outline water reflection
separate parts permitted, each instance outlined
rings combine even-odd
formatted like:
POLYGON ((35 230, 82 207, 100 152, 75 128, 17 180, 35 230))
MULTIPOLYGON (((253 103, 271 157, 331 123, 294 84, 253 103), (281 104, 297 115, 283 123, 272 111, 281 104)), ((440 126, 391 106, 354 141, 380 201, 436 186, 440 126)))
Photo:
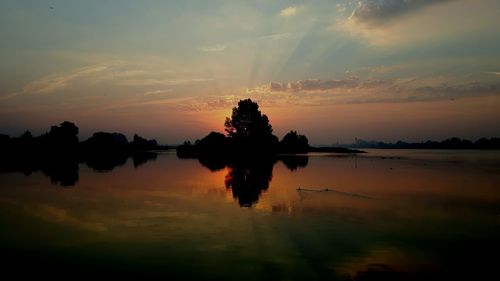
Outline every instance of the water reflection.
POLYGON ((79 178, 79 169, 78 162, 73 159, 67 159, 63 158, 61 159, 54 159, 46 164, 41 166, 40 170, 41 169, 44 174, 49 177, 52 183, 62 185, 60 186, 67 187, 74 186, 78 182, 79 178))
POLYGON ((389 265, 385 264, 366 264, 366 270, 358 271, 355 275, 354 280, 361 281, 380 281, 413 280, 419 280, 410 274, 406 272, 402 272, 394 271, 389 265))
MULTIPOLYGON (((12 272, 41 272, 52 277, 54 264, 60 265, 61 270, 83 272, 90 277, 107 272, 111 275, 129 277, 141 273, 148 279, 231 280, 236 276, 242 280, 480 280, 498 280, 500 219, 499 163, 468 161, 457 163, 446 161, 367 156, 358 158, 358 169, 353 158, 322 154, 308 157, 306 169, 286 161, 295 159, 274 159, 247 161, 180 160, 173 154, 159 154, 155 162, 134 167, 132 160, 110 173, 97 173, 86 165, 79 165, 78 189, 50 188, 50 182, 40 173, 29 178, 13 173, 0 175, 0 246, 5 256, 3 268, 12 272), (330 189, 326 192, 297 191, 298 186, 309 189, 330 189), (239 206, 253 206, 250 210, 239 206)), ((62 171, 62 167, 55 165, 48 170, 61 185, 63 180, 55 171, 62 171)))
POLYGON ((116 167, 124 165, 128 159, 128 155, 124 153, 109 153, 111 154, 99 155, 91 155, 85 162, 87 166, 98 172, 103 172, 112 171, 116 167))
POLYGON ((67 187, 74 186, 79 180, 79 172, 78 158, 59 155, 54 155, 53 157, 42 159, 43 158, 21 156, 13 158, 6 157, 0 159, 0 173, 22 173, 27 176, 28 176, 35 172, 41 171, 45 176, 49 177, 52 183, 67 187))
POLYGON ((300 168, 304 168, 308 165, 309 157, 306 155, 283 155, 285 156, 280 156, 280 159, 284 164, 290 171, 295 171, 300 168))
POLYGON ((246 161, 244 162, 240 161, 229 164, 228 174, 225 177, 225 186, 227 189, 231 189, 234 199, 238 201, 239 205, 243 207, 250 207, 258 202, 261 193, 269 188, 269 184, 272 179, 272 172, 275 161, 270 159, 265 159, 263 160, 246 161))
POLYGON ((157 159, 157 153, 146 151, 142 152, 137 152, 132 155, 133 164, 135 168, 137 168, 142 165, 150 161, 153 161, 157 159))
POLYGON ((157 153, 151 152, 134 152, 132 155, 125 153, 89 154, 84 157, 80 157, 72 155, 68 156, 57 154, 50 157, 45 157, 25 155, 14 157, 8 157, 0 159, 0 173, 22 173, 28 176, 35 172, 41 171, 45 176, 49 177, 52 183, 65 187, 71 187, 76 185, 79 180, 79 164, 84 163, 95 172, 109 172, 117 167, 122 166, 126 163, 128 158, 132 158, 134 167, 137 168, 147 162, 157 159, 157 153))
POLYGON ((207 168, 211 171, 214 172, 222 170, 228 165, 228 160, 225 158, 204 157, 203 157, 200 157, 198 160, 201 165, 207 168))
POLYGON ((268 189, 273 176, 273 167, 279 160, 291 171, 306 167, 308 163, 308 156, 304 155, 297 156, 295 155, 284 155, 277 157, 245 158, 238 159, 218 157, 220 158, 208 157, 204 157, 198 158, 199 163, 213 172, 217 172, 226 168, 228 172, 225 176, 224 183, 226 189, 231 191, 234 199, 238 202, 241 207, 251 207, 257 203, 262 193, 268 189))

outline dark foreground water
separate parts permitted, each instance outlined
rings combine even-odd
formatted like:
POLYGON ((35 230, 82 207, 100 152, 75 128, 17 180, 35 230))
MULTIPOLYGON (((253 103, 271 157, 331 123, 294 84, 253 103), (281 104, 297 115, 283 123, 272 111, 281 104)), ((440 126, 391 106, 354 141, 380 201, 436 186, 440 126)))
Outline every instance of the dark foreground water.
POLYGON ((198 160, 181 160, 171 153, 161 154, 154 160, 134 168, 132 160, 107 172, 98 172, 80 163, 74 185, 64 187, 53 178, 54 183, 40 171, 27 176, 18 172, 0 173, 0 266, 3 274, 50 276, 68 279, 88 277, 158 277, 187 280, 434 280, 500 280, 500 152, 484 151, 370 150, 368 154, 359 157, 330 154, 317 154, 306 157, 290 157, 277 163, 222 168, 218 165, 200 164, 198 160))

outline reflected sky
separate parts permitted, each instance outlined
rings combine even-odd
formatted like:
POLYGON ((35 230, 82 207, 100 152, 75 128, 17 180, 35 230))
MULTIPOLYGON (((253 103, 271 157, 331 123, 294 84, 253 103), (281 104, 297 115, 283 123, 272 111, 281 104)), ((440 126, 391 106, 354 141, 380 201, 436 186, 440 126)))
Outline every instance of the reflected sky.
POLYGON ((373 152, 361 157, 316 154, 308 158, 306 166, 291 170, 281 159, 271 166, 229 167, 212 171, 194 159, 181 160, 171 153, 161 154, 155 159, 135 169, 132 159, 108 172, 98 172, 80 163, 78 184, 71 188, 63 188, 39 172, 26 176, 21 173, 1 173, 0 206, 0 244, 7 254, 13 257, 6 264, 13 268, 22 264, 33 267, 35 272, 48 273, 51 263, 57 263, 67 270, 87 269, 88 275, 97 272, 192 278, 235 279, 249 280, 257 278, 329 280, 339 280, 383 277, 418 280, 459 278, 472 278, 473 274, 491 277, 498 262, 500 223, 499 158, 492 157, 496 152, 490 152, 486 158, 480 152, 470 155, 455 153, 452 158, 435 153, 432 157, 412 156, 413 151, 390 151, 386 156, 373 152), (255 183, 258 187, 257 191, 246 193, 255 183), (465 269, 457 273, 457 267, 465 269))

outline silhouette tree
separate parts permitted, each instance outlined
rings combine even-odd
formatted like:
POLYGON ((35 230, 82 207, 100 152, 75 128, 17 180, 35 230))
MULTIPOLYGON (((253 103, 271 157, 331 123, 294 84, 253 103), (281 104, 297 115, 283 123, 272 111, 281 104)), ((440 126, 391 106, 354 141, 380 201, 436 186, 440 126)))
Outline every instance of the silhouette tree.
POLYGON ((250 98, 245 100, 240 100, 237 107, 233 107, 231 118, 226 117, 225 126, 225 130, 229 137, 237 139, 248 139, 254 137, 265 135, 272 135, 272 127, 269 123, 268 116, 262 114, 257 103, 253 102, 250 98))
POLYGON ((133 140, 130 144, 130 149, 133 150, 144 150, 142 151, 149 150, 153 150, 158 148, 158 144, 156 140, 153 139, 151 140, 146 139, 136 134, 134 134, 133 140))
MULTIPOLYGON (((79 142, 78 136, 79 130, 77 126, 73 123, 65 121, 59 125, 60 126, 55 125, 51 127, 49 132, 42 135, 37 140, 42 147, 43 150, 47 150, 53 153, 61 154, 65 154, 68 152, 74 152, 79 142)), ((29 135, 25 133, 24 138, 29 137, 29 135)))
POLYGON ((207 149, 218 150, 222 149, 227 148, 228 143, 228 139, 223 134, 216 132, 212 132, 200 140, 198 141, 198 145, 203 149, 207 149))
POLYGON ((246 146, 264 148, 270 148, 278 142, 277 138, 272 134, 273 130, 268 118, 268 117, 259 110, 259 105, 250 99, 247 99, 238 101, 238 106, 233 108, 231 118, 227 117, 224 124, 228 137, 238 146, 246 146))
POLYGON ((25 131, 20 137, 12 137, 0 134, 0 173, 9 172, 21 172, 28 175, 36 171, 41 171, 50 178, 53 183, 63 186, 74 186, 79 180, 79 164, 84 163, 96 171, 108 171, 126 163, 128 157, 132 157, 134 167, 138 167, 148 161, 156 159, 156 153, 146 150, 159 149, 158 143, 153 139, 149 141, 135 134, 133 142, 129 143, 125 135, 117 133, 98 132, 85 141, 79 142, 78 138, 79 128, 73 123, 66 121, 58 125, 51 126, 48 132, 35 138, 30 131, 25 131))
POLYGON ((27 130, 21 136, 16 139, 16 149, 24 150, 30 153, 34 153, 33 152, 36 148, 36 140, 33 136, 31 132, 27 130))
POLYGON ((84 159, 87 165, 88 166, 96 171, 111 171, 114 167, 124 165, 129 155, 128 151, 129 143, 125 135, 119 133, 95 132, 92 137, 81 143, 81 148, 85 155, 84 159))
POLYGON ((292 130, 284 136, 284 137, 280 143, 280 148, 282 152, 295 153, 305 153, 308 151, 309 147, 308 140, 306 136, 298 134, 297 132, 292 130))
POLYGON ((28 130, 26 130, 19 138, 24 140, 29 139, 29 140, 33 139, 33 137, 32 133, 28 130))
POLYGON ((55 145, 71 146, 75 146, 79 143, 78 136, 79 130, 77 126, 73 123, 65 121, 59 125, 61 126, 52 126, 49 132, 48 137, 50 142, 55 145))

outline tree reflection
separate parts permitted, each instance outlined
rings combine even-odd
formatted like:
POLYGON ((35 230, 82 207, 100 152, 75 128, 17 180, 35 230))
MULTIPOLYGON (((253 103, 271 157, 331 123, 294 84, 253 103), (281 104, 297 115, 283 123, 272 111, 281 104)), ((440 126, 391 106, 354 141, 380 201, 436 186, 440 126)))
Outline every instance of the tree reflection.
POLYGON ((87 140, 80 142, 78 137, 79 129, 74 123, 65 121, 58 125, 51 126, 50 131, 37 137, 33 136, 28 130, 19 137, 11 137, 7 135, 0 135, 0 172, 21 172, 27 175, 40 170, 46 176, 50 178, 52 183, 64 186, 73 186, 79 181, 79 164, 84 163, 94 171, 105 172, 110 171, 117 167, 125 164, 128 158, 132 157, 133 163, 136 168, 148 161, 156 159, 157 154, 150 150, 164 149, 166 146, 160 147, 154 139, 150 140, 134 135, 133 141, 129 143, 125 135, 118 133, 99 132, 95 133, 87 140))
POLYGON ((228 165, 228 161, 226 158, 208 157, 202 157, 198 158, 198 160, 201 165, 207 168, 212 172, 214 172, 222 170, 228 165))
POLYGON ((290 171, 294 171, 300 168, 305 168, 308 164, 309 157, 305 155, 287 155, 285 156, 280 156, 279 158, 283 163, 290 171))
POLYGON ((122 166, 125 164, 128 158, 128 155, 124 153, 110 153, 104 154, 99 155, 95 154, 88 156, 85 162, 87 166, 98 172, 107 172, 113 170, 115 167, 122 166))
MULTIPOLYGON (((13 173, 20 172, 28 176, 35 172, 41 171, 47 177, 49 177, 52 183, 65 187, 71 187, 76 185, 79 180, 79 167, 81 163, 84 163, 95 172, 108 172, 126 163, 129 156, 125 154, 107 154, 102 155, 90 154, 84 158, 71 155, 67 156, 59 155, 52 155, 48 157, 37 155, 15 155, 15 157, 8 155, 8 157, 0 158, 0 173, 13 173)), ((149 161, 156 159, 157 154, 152 152, 139 152, 132 155, 133 164, 136 168, 149 161)))
POLYGON ((34 157, 27 155, 7 155, 4 157, 0 158, 0 173, 14 173, 19 172, 28 176, 35 172, 41 171, 45 176, 49 177, 52 183, 67 187, 75 186, 79 179, 79 162, 77 158, 72 156, 54 155, 49 158, 34 157))
POLYGON ((76 159, 68 158, 60 158, 49 162, 40 168, 44 175, 50 178, 51 182, 65 187, 69 187, 73 186, 78 182, 79 178, 79 167, 78 163, 76 159))
POLYGON ((157 156, 157 153, 146 151, 139 151, 132 154, 132 159, 134 167, 137 168, 147 162, 156 160, 157 156))
POLYGON ((237 162, 233 163, 228 166, 228 172, 225 178, 225 186, 227 189, 231 189, 234 199, 238 201, 239 205, 243 207, 250 207, 257 203, 260 197, 261 193, 269 188, 270 181, 272 180, 272 173, 275 160, 267 159, 266 160, 237 162))
POLYGON ((300 168, 307 166, 308 162, 308 156, 304 155, 299 156, 293 155, 270 157, 246 157, 238 159, 219 157, 202 157, 198 158, 199 163, 213 172, 219 171, 227 167, 224 183, 227 190, 230 190, 235 200, 237 200, 241 207, 251 207, 257 203, 262 193, 268 189, 273 176, 273 167, 278 161, 282 161, 287 169, 294 171, 300 168))

